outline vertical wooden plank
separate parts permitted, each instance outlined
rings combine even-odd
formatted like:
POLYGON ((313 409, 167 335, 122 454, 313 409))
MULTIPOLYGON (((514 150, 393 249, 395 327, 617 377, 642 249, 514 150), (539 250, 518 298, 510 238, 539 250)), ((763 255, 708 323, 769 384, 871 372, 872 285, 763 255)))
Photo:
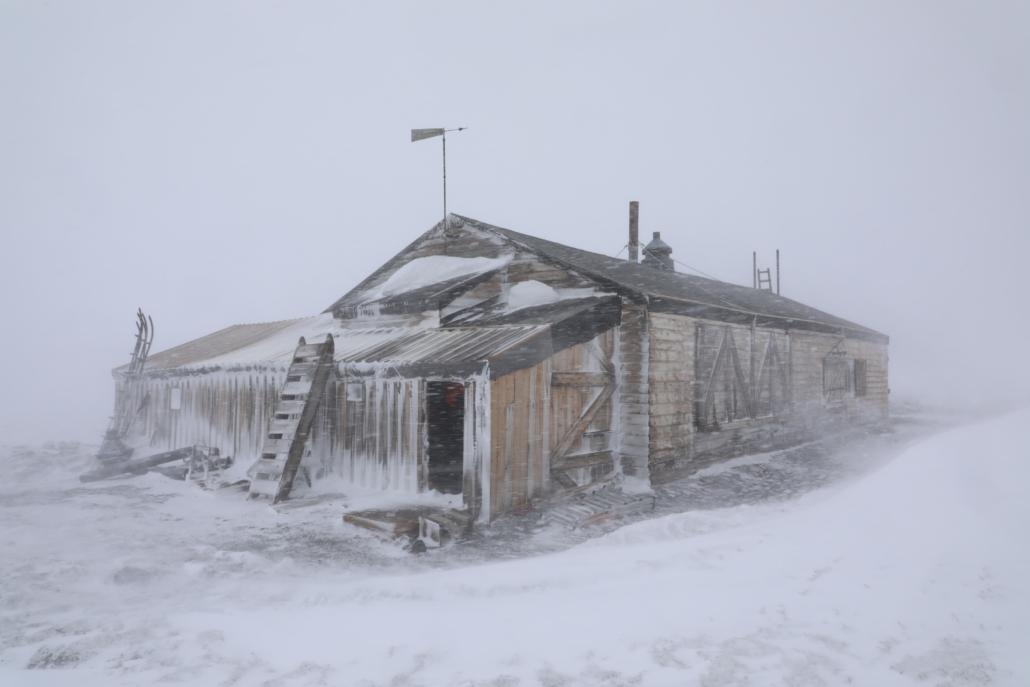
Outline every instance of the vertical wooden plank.
POLYGON ((389 418, 390 384, 380 382, 379 387, 379 397, 377 402, 376 443, 376 452, 378 464, 378 471, 376 487, 381 488, 388 486, 389 475, 388 470, 389 418))
POLYGON ((514 423, 512 435, 514 440, 511 455, 511 479, 512 503, 513 507, 520 508, 526 504, 528 488, 527 482, 528 472, 528 446, 529 442, 528 425, 529 395, 530 391, 528 382, 531 369, 523 369, 512 375, 515 386, 512 407, 514 423))
POLYGON ((410 381, 404 380, 398 384, 399 399, 398 404, 398 449, 399 453, 397 457, 400 487, 406 490, 411 488, 409 477, 415 477, 410 471, 410 464, 414 454, 414 446, 411 440, 410 423, 411 418, 410 411, 410 381))
POLYGON ((503 453, 505 457, 504 468, 500 490, 501 512, 507 512, 511 511, 513 492, 513 467, 515 444, 515 405, 512 401, 505 408, 505 435, 503 453))
POLYGON ((405 404, 404 388, 406 383, 399 379, 393 386, 393 395, 394 399, 393 408, 392 429, 394 435, 392 453, 390 459, 393 466, 395 489, 405 489, 405 465, 406 455, 404 450, 405 420, 404 412, 405 404))
POLYGON ((527 500, 533 498, 537 492, 537 485, 540 467, 538 463, 540 433, 538 419, 539 397, 540 392, 539 383, 539 372, 543 364, 539 364, 528 370, 528 386, 527 401, 528 405, 527 454, 526 494, 527 500))
POLYGON ((509 449, 511 438, 510 434, 512 430, 509 409, 513 399, 514 386, 512 382, 512 375, 507 375, 494 381, 492 389, 491 405, 493 413, 491 417, 493 444, 491 467, 491 517, 510 509, 511 498, 510 485, 510 453, 509 449))
POLYGON ((505 426, 504 444, 502 448, 502 462, 500 474, 499 499, 498 498, 499 512, 510 512, 512 495, 511 488, 511 475, 513 457, 514 429, 513 407, 515 387, 513 375, 508 375, 505 379, 502 415, 505 419, 505 426))
POLYGON ((545 360, 540 367, 540 386, 542 397, 539 410, 541 434, 539 442, 541 468, 539 473, 540 477, 539 487, 541 491, 547 488, 550 483, 550 471, 551 421, 552 414, 551 407, 551 396, 552 390, 550 385, 552 365, 550 360, 545 360))
POLYGON ((492 382, 491 403, 491 459, 490 482, 491 495, 490 502, 490 516, 493 517, 499 510, 500 498, 499 494, 503 471, 503 440, 505 429, 504 415, 505 399, 504 388, 505 380, 503 377, 492 382))
POLYGON ((417 478, 419 491, 425 491, 428 487, 428 436, 426 412, 426 389, 424 379, 413 384, 413 408, 417 416, 417 427, 415 439, 417 450, 417 478))
POLYGON ((365 486, 371 486, 374 481, 373 451, 374 447, 374 422, 376 413, 377 391, 374 381, 369 381, 365 383, 366 387, 363 420, 363 428, 361 440, 361 451, 356 458, 360 461, 359 468, 361 483, 365 486))

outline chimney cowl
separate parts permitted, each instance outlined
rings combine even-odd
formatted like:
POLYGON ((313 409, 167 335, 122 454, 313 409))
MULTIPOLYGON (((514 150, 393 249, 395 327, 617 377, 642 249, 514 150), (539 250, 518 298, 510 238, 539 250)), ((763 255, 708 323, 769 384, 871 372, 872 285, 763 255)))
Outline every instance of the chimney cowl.
POLYGON ((674 266, 673 259, 671 258, 672 248, 661 239, 661 235, 659 231, 655 231, 651 240, 643 250, 644 255, 642 263, 654 268, 669 271, 675 271, 674 266))

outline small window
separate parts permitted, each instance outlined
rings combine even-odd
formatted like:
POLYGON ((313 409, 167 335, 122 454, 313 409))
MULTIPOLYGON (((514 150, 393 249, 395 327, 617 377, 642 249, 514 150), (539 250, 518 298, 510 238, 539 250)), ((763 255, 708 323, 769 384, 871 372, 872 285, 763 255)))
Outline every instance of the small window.
POLYGON ((856 397, 863 397, 867 395, 867 360, 857 359, 854 362, 854 393, 856 397))
POLYGON ((362 383, 348 383, 346 386, 346 401, 358 402, 363 400, 364 386, 362 383))
POLYGON ((843 354, 834 352, 826 356, 823 361, 823 389, 825 400, 832 402, 838 402, 843 401, 845 396, 851 391, 851 379, 849 363, 843 354))
POLYGON ((179 387, 173 387, 170 392, 170 410, 181 410, 182 393, 182 389, 179 387))

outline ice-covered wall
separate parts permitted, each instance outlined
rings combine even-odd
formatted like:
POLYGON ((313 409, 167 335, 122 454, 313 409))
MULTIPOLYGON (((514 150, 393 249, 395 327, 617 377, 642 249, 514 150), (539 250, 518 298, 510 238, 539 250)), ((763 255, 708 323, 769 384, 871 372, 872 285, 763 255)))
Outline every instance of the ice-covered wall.
POLYGON ((236 372, 217 371, 204 374, 173 377, 147 378, 142 385, 145 400, 130 429, 130 441, 139 447, 139 451, 150 450, 158 452, 195 444, 201 444, 219 448, 223 455, 230 455, 241 461, 254 461, 259 456, 269 417, 273 411, 275 399, 285 381, 285 369, 268 369, 236 372))
POLYGON ((425 451, 422 423, 422 385, 418 379, 371 377, 338 377, 327 393, 327 401, 312 441, 312 462, 320 467, 320 474, 336 476, 344 483, 367 488, 417 493, 424 484, 424 475, 419 475, 425 451))

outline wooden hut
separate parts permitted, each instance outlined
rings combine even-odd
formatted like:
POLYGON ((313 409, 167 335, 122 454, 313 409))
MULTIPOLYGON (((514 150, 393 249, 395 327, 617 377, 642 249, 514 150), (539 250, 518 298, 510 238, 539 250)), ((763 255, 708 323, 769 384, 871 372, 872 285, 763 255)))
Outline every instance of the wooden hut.
MULTIPOLYGON (((315 413, 302 466, 315 479, 333 477, 346 485, 411 494, 429 491, 461 495, 462 506, 480 522, 527 507, 542 495, 628 479, 660 484, 727 457, 792 445, 846 424, 882 419, 887 413, 887 336, 770 292, 675 272, 667 244, 652 241, 642 263, 592 253, 452 214, 413 242, 318 316, 289 321, 234 326, 149 357, 132 391, 141 401, 134 425, 136 443, 157 451, 202 442, 247 463, 276 456, 279 448, 267 449, 279 406, 304 396, 289 394, 298 338, 314 343, 332 337, 332 374, 314 398, 303 400, 315 413)), ((129 384, 116 372, 122 395, 129 384)))

